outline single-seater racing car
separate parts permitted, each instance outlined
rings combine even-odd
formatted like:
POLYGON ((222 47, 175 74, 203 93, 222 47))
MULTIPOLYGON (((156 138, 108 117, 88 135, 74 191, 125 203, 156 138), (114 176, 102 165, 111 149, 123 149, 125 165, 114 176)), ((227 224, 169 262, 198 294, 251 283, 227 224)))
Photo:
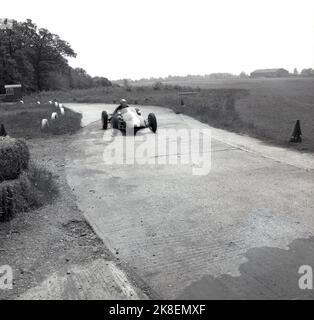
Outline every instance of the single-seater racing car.
POLYGON ((141 112, 140 108, 136 107, 132 107, 128 106, 110 115, 106 111, 102 111, 101 117, 102 121, 102 129, 104 130, 108 129, 109 125, 111 125, 111 128, 119 130, 124 134, 131 132, 135 134, 142 129, 149 128, 152 132, 156 133, 157 129, 157 121, 156 117, 154 113, 149 113, 148 118, 144 119, 141 112))

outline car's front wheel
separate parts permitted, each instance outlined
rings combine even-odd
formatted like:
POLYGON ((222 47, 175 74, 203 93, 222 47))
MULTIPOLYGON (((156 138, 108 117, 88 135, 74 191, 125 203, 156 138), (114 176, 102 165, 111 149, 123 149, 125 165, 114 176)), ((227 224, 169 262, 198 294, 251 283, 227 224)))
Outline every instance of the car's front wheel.
POLYGON ((101 117, 102 119, 102 129, 105 130, 108 128, 108 113, 106 111, 102 111, 101 117))

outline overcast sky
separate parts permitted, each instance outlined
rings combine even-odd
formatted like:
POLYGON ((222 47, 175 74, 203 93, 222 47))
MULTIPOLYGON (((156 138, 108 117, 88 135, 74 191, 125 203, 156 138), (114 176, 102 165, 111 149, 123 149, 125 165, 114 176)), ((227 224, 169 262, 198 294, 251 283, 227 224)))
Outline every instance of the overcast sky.
POLYGON ((93 76, 102 75, 112 79, 128 78, 137 79, 143 77, 194 74, 206 74, 214 72, 225 72, 238 73, 242 71, 250 72, 258 68, 284 67, 291 72, 295 66, 299 69, 310 67, 314 68, 314 0, 149 0, 27 0, 1 1, 0 18, 11 18, 22 21, 30 17, 38 26, 48 29, 70 43, 78 55, 76 59, 70 59, 70 65, 82 67, 93 76))

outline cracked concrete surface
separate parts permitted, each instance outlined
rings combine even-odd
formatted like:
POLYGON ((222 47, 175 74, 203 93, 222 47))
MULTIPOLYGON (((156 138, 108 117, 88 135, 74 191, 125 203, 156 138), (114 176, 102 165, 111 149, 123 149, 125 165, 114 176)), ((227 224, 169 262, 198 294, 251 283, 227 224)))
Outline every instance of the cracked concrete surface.
MULTIPOLYGON (((308 245, 300 245, 293 261, 289 264, 276 250, 288 250, 295 239, 310 239, 314 231, 314 188, 313 157, 262 144, 257 140, 216 129, 212 129, 211 158, 211 172, 204 176, 192 176, 190 165, 108 165, 103 162, 103 150, 110 142, 104 141, 99 119, 102 109, 113 110, 113 105, 66 104, 70 108, 83 113, 84 129, 74 137, 72 145, 67 154, 66 171, 68 181, 77 197, 79 206, 89 223, 111 251, 128 264, 160 297, 174 299, 215 298, 301 298, 305 295, 298 287, 297 264, 312 264, 313 252, 308 245), (262 248, 274 248, 260 260, 254 253, 262 248), (259 265, 252 268, 243 268, 248 262, 259 265), (246 281, 233 280, 244 275, 246 281), (265 273, 271 281, 270 286, 265 279, 265 273), (219 286, 213 280, 219 280, 219 286), (202 281, 209 278, 213 281, 202 281), (293 297, 290 293, 293 287, 293 297)), ((157 116, 159 128, 201 128, 206 126, 184 115, 177 115, 165 108, 143 107, 143 114, 154 111, 157 116)), ((142 135, 153 134, 145 130, 142 135)))

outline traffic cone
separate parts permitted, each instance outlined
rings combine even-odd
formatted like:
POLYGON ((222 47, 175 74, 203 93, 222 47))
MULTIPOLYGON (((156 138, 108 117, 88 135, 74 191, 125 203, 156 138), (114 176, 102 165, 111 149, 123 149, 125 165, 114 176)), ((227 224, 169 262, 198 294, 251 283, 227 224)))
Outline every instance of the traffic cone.
POLYGON ((1 124, 0 131, 0 136, 4 136, 3 137, 7 136, 7 134, 3 124, 1 124))
POLYGON ((293 131, 292 135, 290 139, 290 142, 298 143, 302 142, 302 135, 300 123, 300 120, 297 120, 295 125, 293 131))

